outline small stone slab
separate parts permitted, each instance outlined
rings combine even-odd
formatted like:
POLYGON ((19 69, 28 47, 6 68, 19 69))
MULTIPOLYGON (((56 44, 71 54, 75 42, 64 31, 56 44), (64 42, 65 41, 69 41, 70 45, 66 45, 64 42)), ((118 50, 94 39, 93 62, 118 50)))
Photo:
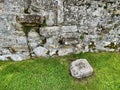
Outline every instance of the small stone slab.
POLYGON ((37 26, 43 23, 43 22, 45 18, 38 15, 22 15, 18 16, 17 14, 16 19, 16 21, 25 26, 37 26))
POLYGON ((72 76, 79 79, 90 76, 91 74, 92 76, 93 70, 93 69, 86 59, 78 59, 74 61, 73 61, 70 66, 70 71, 72 76))

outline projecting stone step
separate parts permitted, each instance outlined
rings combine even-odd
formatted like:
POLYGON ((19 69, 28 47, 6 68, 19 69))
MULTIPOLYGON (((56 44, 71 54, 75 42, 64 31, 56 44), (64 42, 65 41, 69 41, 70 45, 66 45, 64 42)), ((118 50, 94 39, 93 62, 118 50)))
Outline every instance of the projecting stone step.
POLYGON ((17 14, 16 19, 16 21, 23 25, 24 26, 38 26, 42 24, 45 19, 46 18, 38 15, 20 15, 18 16, 17 14))

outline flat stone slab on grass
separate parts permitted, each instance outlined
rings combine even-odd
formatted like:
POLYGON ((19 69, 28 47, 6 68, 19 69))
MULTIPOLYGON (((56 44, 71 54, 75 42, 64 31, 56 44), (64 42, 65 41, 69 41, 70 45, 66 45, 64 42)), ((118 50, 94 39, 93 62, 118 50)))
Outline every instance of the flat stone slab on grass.
POLYGON ((70 66, 71 75, 74 77, 79 79, 90 76, 91 74, 92 76, 93 70, 93 69, 86 59, 78 59, 74 61, 73 61, 70 66))

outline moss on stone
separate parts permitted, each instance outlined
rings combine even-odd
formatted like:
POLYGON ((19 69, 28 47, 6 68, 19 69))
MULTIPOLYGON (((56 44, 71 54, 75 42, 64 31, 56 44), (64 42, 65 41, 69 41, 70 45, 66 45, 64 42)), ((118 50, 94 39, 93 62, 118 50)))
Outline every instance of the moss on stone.
POLYGON ((83 40, 84 38, 83 34, 82 36, 81 34, 80 39, 83 40))
POLYGON ((32 28, 33 27, 27 26, 23 26, 23 30, 26 36, 28 36, 28 34, 32 28))
POLYGON ((115 23, 117 24, 114 24, 114 28, 117 28, 119 25, 119 23, 115 23))
POLYGON ((44 18, 44 20, 42 24, 40 24, 40 27, 44 27, 47 26, 46 22, 46 18, 44 18))
POLYGON ((94 41, 91 41, 89 45, 88 44, 89 49, 95 50, 95 46, 96 48, 94 41))
POLYGON ((112 42, 108 45, 103 47, 113 49, 118 49, 118 44, 116 44, 113 42, 112 42))
POLYGON ((108 7, 108 3, 105 3, 104 9, 107 9, 108 7))

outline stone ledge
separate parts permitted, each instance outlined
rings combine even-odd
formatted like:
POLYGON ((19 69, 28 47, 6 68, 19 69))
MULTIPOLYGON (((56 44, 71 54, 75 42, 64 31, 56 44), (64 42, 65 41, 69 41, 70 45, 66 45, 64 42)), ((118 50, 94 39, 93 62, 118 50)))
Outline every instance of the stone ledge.
POLYGON ((18 16, 17 14, 16 19, 16 21, 25 26, 38 26, 43 23, 43 22, 45 18, 38 15, 20 15, 18 16))

